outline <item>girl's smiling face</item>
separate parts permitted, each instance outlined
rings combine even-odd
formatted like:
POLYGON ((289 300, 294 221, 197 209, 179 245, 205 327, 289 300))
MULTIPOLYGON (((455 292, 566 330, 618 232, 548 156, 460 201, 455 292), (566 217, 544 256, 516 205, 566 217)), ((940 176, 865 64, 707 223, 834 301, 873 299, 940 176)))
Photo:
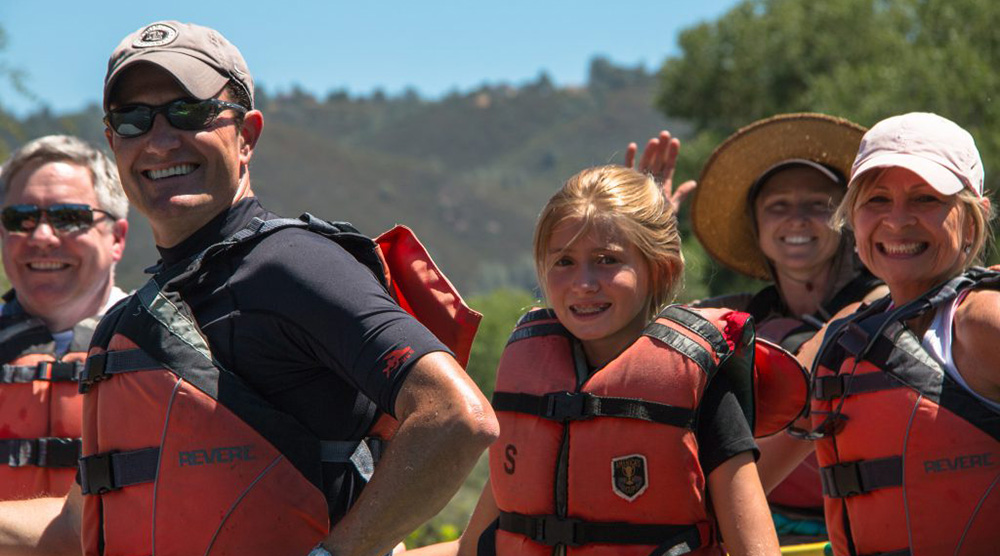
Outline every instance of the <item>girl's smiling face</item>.
POLYGON ((568 218, 553 227, 545 260, 545 290, 549 301, 561 323, 577 338, 581 341, 590 364, 600 368, 638 338, 646 323, 646 310, 650 293, 650 272, 649 265, 637 247, 626 239, 624 234, 613 225, 594 225, 586 227, 580 218, 568 218))

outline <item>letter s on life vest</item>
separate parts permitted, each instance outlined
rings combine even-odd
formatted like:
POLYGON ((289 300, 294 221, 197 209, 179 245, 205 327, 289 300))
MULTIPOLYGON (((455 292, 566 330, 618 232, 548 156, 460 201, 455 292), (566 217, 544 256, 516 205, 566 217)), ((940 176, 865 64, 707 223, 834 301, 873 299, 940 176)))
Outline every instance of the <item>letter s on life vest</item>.
POLYGON ((517 449, 515 445, 511 444, 507 444, 505 448, 505 454, 504 471, 508 474, 514 474, 516 467, 515 458, 517 454, 517 449))

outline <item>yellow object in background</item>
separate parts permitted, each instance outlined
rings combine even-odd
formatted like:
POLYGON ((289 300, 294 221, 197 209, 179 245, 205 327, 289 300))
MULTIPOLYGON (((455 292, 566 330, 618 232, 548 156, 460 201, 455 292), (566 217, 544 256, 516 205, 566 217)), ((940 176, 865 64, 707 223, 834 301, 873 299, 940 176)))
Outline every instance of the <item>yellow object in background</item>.
POLYGON ((828 542, 806 544, 785 546, 781 547, 781 555, 808 556, 832 556, 832 550, 828 542))

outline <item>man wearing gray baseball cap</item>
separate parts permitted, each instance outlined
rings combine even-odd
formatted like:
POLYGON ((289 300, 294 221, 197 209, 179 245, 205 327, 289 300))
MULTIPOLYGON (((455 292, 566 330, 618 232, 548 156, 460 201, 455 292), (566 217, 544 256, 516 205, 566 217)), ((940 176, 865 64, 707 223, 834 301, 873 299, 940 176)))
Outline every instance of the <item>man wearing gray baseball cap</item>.
MULTIPOLYGON (((459 366, 465 348, 424 327, 391 297, 375 244, 349 226, 312 218, 282 219, 264 209, 252 193, 249 164, 263 130, 263 115, 254 107, 253 79, 239 50, 214 29, 162 20, 127 36, 110 57, 104 92, 106 132, 129 200, 149 220, 161 259, 150 282, 104 319, 96 332, 80 388, 84 395, 84 434, 79 483, 66 498, 0 504, 0 552, 4 554, 63 554, 82 549, 87 556, 132 554, 281 556, 383 554, 445 504, 498 431, 490 405, 459 366)), ((457 293, 437 288, 453 307, 461 305, 457 293)), ((453 321, 467 317, 457 308, 453 321)))

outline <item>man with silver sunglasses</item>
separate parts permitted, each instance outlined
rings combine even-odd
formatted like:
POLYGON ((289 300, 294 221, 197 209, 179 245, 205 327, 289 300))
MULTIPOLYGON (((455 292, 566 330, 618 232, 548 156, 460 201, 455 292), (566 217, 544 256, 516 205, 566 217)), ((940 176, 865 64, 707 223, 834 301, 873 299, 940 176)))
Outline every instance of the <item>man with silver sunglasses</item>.
POLYGON ((161 20, 125 37, 110 58, 104 94, 106 132, 129 201, 149 220, 161 259, 152 280, 106 316, 95 334, 79 388, 86 392, 80 479, 67 498, 0 504, 0 554, 64 554, 81 548, 87 556, 127 554, 280 556, 381 555, 444 506, 498 430, 491 407, 455 359, 465 356, 472 334, 444 334, 434 319, 418 321, 401 308, 444 306, 450 323, 469 323, 468 308, 427 258, 418 265, 420 278, 434 281, 426 296, 408 298, 386 275, 375 244, 348 225, 311 218, 283 219, 265 210, 252 193, 249 164, 263 129, 263 114, 254 107, 253 79, 239 50, 212 28, 161 20))
POLYGON ((126 295, 114 285, 114 269, 123 252, 128 225, 126 219, 128 204, 112 161, 96 148, 76 137, 55 135, 32 140, 13 153, 0 172, 0 197, 2 201, 0 239, 4 269, 13 288, 4 295, 0 316, 0 457, 0 500, 22 499, 44 495, 64 495, 72 485, 80 452, 82 404, 76 385, 98 316, 126 295))

